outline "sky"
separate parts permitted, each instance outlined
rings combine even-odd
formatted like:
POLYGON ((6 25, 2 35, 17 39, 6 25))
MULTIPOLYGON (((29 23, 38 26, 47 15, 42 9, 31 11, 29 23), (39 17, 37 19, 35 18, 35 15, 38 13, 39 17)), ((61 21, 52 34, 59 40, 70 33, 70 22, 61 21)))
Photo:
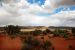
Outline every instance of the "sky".
POLYGON ((75 0, 0 0, 0 26, 10 25, 14 25, 27 26, 68 26, 75 27, 75 0))

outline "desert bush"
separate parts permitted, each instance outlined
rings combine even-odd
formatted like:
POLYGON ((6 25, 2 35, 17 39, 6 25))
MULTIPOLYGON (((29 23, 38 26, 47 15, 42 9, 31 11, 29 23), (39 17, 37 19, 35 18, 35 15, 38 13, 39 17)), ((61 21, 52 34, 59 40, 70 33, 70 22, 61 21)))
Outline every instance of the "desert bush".
POLYGON ((75 37, 75 28, 72 28, 72 32, 75 37))
POLYGON ((43 31, 43 34, 46 35, 52 33, 49 29, 47 29, 43 31))
POLYGON ((40 41, 39 41, 35 39, 31 40, 33 39, 29 39, 24 41, 23 42, 22 50, 31 50, 39 46, 40 45, 40 41))
POLYGON ((65 37, 63 38, 68 38, 66 30, 58 30, 58 33, 59 35, 65 37))
POLYGON ((44 34, 42 35, 47 35, 46 31, 41 32, 44 34))
POLYGON ((53 44, 49 41, 45 41, 43 45, 42 44, 42 48, 44 48, 46 50, 50 50, 50 48, 52 45, 53 44))
POLYGON ((52 46, 52 50, 55 50, 54 46, 53 48, 52 46))
POLYGON ((68 49, 73 50, 75 50, 72 45, 68 45, 68 49))
POLYGON ((46 33, 50 33, 51 31, 48 29, 46 29, 46 33))
POLYGON ((42 36, 41 39, 44 39, 44 36, 42 36))
POLYGON ((31 45, 35 46, 39 46, 40 45, 40 41, 39 41, 35 39, 33 40, 33 44, 31 45))
POLYGON ((54 32, 53 30, 54 37, 59 36, 59 34, 57 30, 55 30, 54 32))
POLYGON ((44 45, 47 46, 52 46, 52 43, 49 41, 45 41, 44 45))
POLYGON ((72 45, 69 45, 68 48, 71 49, 73 48, 72 45))
POLYGON ((40 30, 35 30, 34 32, 33 30, 33 35, 36 36, 41 34, 43 32, 40 30))
POLYGON ((21 50, 32 50, 33 48, 33 46, 28 44, 24 43, 21 50))
POLYGON ((20 27, 12 25, 9 25, 5 27, 4 28, 8 34, 9 35, 17 35, 20 31, 20 27))

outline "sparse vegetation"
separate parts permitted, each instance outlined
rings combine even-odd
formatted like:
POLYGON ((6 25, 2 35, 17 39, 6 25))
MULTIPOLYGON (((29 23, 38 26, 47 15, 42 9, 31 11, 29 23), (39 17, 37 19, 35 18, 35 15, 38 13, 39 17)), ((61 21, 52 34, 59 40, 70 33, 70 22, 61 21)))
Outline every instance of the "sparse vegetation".
POLYGON ((3 28, 7 31, 5 32, 9 34, 7 35, 11 35, 10 36, 13 40, 16 36, 16 35, 20 33, 20 28, 17 26, 11 25, 9 25, 3 28))
POLYGON ((5 29, 9 36, 10 35, 18 35, 16 34, 20 33, 20 28, 17 26, 11 25, 9 25, 5 27, 5 29))
POLYGON ((33 48, 33 46, 28 44, 24 43, 21 50, 32 50, 33 48))
POLYGON ((42 35, 47 35, 46 31, 41 32, 44 34, 42 35))
MULTIPOLYGON (((59 29, 52 32, 52 31, 49 30, 49 29, 47 29, 43 31, 38 29, 32 31, 20 32, 20 27, 19 26, 8 25, 8 26, 4 27, 5 30, 6 30, 6 32, 8 35, 5 35, 5 40, 6 40, 6 43, 5 44, 7 43, 8 46, 8 44, 7 41, 10 43, 9 45, 11 46, 10 44, 12 43, 12 44, 14 44, 14 45, 12 45, 13 48, 14 48, 14 46, 16 44, 16 47, 17 45, 20 45, 20 46, 22 50, 56 50, 57 49, 56 46, 58 46, 62 48, 65 48, 65 46, 67 46, 68 45, 68 48, 67 49, 71 49, 71 50, 74 50, 74 47, 73 44, 75 43, 73 42, 74 41, 74 39, 72 41, 68 39, 68 40, 64 40, 64 37, 66 39, 69 37, 68 34, 66 33, 66 30, 59 29), (69 43, 72 43, 72 45, 68 45, 69 43), (13 43, 12 41, 14 40, 14 41, 16 41, 16 42, 13 43), (64 45, 62 45, 62 44, 64 44, 64 45), (62 47, 62 46, 64 46, 64 47, 62 47), (10 37, 12 37, 10 38, 10 37), (17 39, 15 40, 15 39, 17 39), (17 41, 17 40, 19 40, 17 41), (71 41, 69 42, 69 41, 71 41), (62 42, 60 43, 60 42, 62 42), (61 43, 63 43, 61 44, 61 43), (59 44, 57 45, 57 44, 59 44), (21 45, 23 45, 21 46, 21 45), (19 33, 20 33, 20 34, 19 33), (7 38, 8 38, 8 39, 7 38), (12 39, 11 39, 12 38, 12 39), (7 39, 7 40, 6 39, 7 39), (19 42, 19 43, 18 42, 19 42), (18 44, 17 43, 18 43, 18 44), (66 44, 65 44, 66 43, 66 44), (62 46, 61 45, 62 45, 62 46)), ((74 35, 74 31, 75 29, 72 29, 73 35, 72 36, 75 37, 73 36, 74 35)), ((4 38, 3 36, 4 36, 4 35, 1 35, 3 37, 3 39, 0 39, 0 40, 3 40, 4 38)), ((4 42, 3 43, 4 43, 4 42)), ((2 45, 2 44, 1 44, 2 45)), ((8 50, 8 49, 7 49, 8 50)), ((62 49, 61 50, 62 50, 62 49)))
POLYGON ((58 34, 63 37, 66 38, 68 38, 67 33, 67 31, 65 30, 58 30, 58 34))
POLYGON ((22 50, 32 50, 34 48, 38 47, 40 45, 40 41, 36 40, 37 39, 28 38, 28 40, 25 40, 23 43, 23 45, 22 50))
POLYGON ((44 36, 42 36, 41 39, 44 39, 44 36))
POLYGON ((43 34, 46 35, 52 33, 49 29, 45 29, 47 30, 43 31, 43 34))
POLYGON ((51 31, 48 29, 46 29, 46 33, 50 33, 51 31))
POLYGON ((75 37, 75 28, 72 28, 72 32, 75 37))
POLYGON ((32 35, 36 36, 41 34, 43 32, 40 30, 36 30, 32 32, 35 34, 32 35))
POLYGON ((68 48, 72 50, 73 50, 73 49, 72 45, 68 45, 68 48))
POLYGON ((54 37, 59 36, 59 34, 57 30, 56 30, 53 32, 54 36, 54 37))
POLYGON ((52 50, 55 50, 54 46, 53 48, 52 46, 52 50))
POLYGON ((50 50, 50 48, 52 45, 53 44, 49 41, 45 41, 43 45, 41 46, 46 50, 50 50))

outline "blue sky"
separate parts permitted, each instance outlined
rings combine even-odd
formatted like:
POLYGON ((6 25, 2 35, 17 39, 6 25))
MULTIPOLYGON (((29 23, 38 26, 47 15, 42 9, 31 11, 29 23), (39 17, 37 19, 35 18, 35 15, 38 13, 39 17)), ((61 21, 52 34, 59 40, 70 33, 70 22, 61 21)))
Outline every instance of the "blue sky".
POLYGON ((27 0, 28 2, 32 4, 36 3, 40 5, 40 6, 43 5, 44 5, 45 1, 46 0, 27 0))
MULTIPOLYGON (((38 13, 35 15, 42 16, 48 16, 52 15, 56 13, 58 13, 63 10, 64 10, 64 7, 60 6, 62 7, 58 7, 54 9, 52 13, 38 13)), ((35 3, 40 5, 40 6, 44 5, 45 1, 46 0, 27 0, 27 2, 29 2, 31 4, 35 4, 35 3)), ((67 8, 71 9, 69 10, 75 10, 75 6, 71 6, 67 8)), ((66 11, 66 10, 65 9, 65 11, 66 11)))
POLYGON ((64 11, 69 11, 66 9, 70 9, 70 11, 71 11, 75 10, 75 6, 71 6, 69 7, 68 7, 64 9, 64 7, 59 7, 55 9, 53 13, 58 13, 63 10, 64 11))
POLYGON ((12 25, 16 25, 31 26, 39 26, 37 25, 42 26, 75 26, 75 19, 74 21, 75 17, 75 4, 74 0, 1 0, 0 3, 0 26, 14 24, 12 25))

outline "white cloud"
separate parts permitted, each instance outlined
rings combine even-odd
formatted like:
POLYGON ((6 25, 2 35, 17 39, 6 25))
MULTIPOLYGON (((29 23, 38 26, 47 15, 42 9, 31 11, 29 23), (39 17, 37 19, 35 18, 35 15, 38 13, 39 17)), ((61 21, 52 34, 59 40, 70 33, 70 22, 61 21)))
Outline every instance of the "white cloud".
POLYGON ((74 26, 75 24, 74 23, 75 19, 74 21, 75 17, 75 11, 70 11, 72 10, 66 11, 62 11, 56 14, 54 14, 49 17, 46 16, 46 17, 34 15, 37 13, 41 13, 39 12, 44 13, 48 13, 52 12, 54 8, 58 6, 60 4, 61 5, 63 5, 59 3, 59 1, 54 2, 56 1, 54 0, 46 0, 45 4, 41 7, 40 6, 36 4, 32 4, 32 5, 27 2, 28 1, 20 0, 21 1, 16 3, 14 2, 15 0, 12 1, 12 0, 11 1, 7 0, 8 1, 4 0, 3 1, 3 7, 0 8, 0 25, 6 25, 10 24, 21 25, 37 25, 52 26, 74 26))
POLYGON ((1 11, 0 16, 4 16, 9 15, 11 14, 9 13, 5 10, 3 9, 5 8, 0 8, 0 13, 1 11))
POLYGON ((0 18, 0 19, 2 19, 2 21, 4 21, 3 26, 5 24, 7 25, 7 24, 15 24, 15 25, 26 25, 27 27, 28 25, 35 25, 38 26, 38 25, 44 25, 44 26, 75 26, 74 21, 75 21, 75 11, 71 11, 69 10, 69 11, 62 11, 56 14, 52 15, 50 17, 40 17, 36 15, 31 14, 24 12, 21 13, 21 16, 18 16, 18 17, 10 17, 10 16, 8 17, 7 16, 4 16, 4 18, 0 18), (4 21, 5 20, 5 21, 4 21))
POLYGON ((75 11, 68 10, 70 11, 62 11, 58 13, 53 15, 46 20, 49 21, 54 21, 52 22, 56 27, 56 25, 59 26, 75 26, 75 22, 74 24, 75 20, 75 11), (51 19, 53 20, 50 20, 51 19))
MULTIPOLYGON (((38 12, 40 13, 51 13, 53 9, 52 6, 50 4, 49 5, 47 4, 47 5, 45 4, 45 6, 43 5, 42 6, 39 6, 37 3, 31 4, 26 1, 26 0, 20 0, 19 2, 16 3, 14 2, 15 0, 11 0, 9 1, 9 0, 6 1, 6 0, 4 0, 4 2, 3 2, 3 6, 6 6, 7 9, 8 9, 8 12, 11 9, 15 11, 15 10, 18 10, 18 9, 25 9, 27 11, 31 13, 33 12, 34 14, 38 12), (44 7, 43 7, 44 6, 44 7), (14 7, 14 8, 13 8, 14 7)), ((48 0, 47 1, 48 1, 48 0)), ((47 3, 47 2, 46 2, 47 3)))

